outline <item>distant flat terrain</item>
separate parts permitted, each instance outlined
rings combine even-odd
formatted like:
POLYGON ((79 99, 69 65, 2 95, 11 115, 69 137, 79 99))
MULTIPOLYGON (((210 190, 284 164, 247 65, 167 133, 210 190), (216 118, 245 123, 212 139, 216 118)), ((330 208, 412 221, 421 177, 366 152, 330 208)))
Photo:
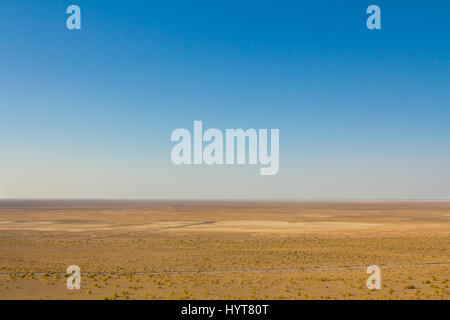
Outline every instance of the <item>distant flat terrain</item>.
POLYGON ((369 299, 374 298, 431 299, 449 299, 450 241, 450 202, 445 201, 213 201, 80 200, 0 200, 0 299, 103 299, 174 299, 181 298, 212 299, 369 299), (378 264, 382 270, 383 289, 374 291, 367 290, 365 267, 378 264), (82 290, 70 290, 66 288, 64 274, 67 267, 73 264, 80 266, 82 273, 82 290))

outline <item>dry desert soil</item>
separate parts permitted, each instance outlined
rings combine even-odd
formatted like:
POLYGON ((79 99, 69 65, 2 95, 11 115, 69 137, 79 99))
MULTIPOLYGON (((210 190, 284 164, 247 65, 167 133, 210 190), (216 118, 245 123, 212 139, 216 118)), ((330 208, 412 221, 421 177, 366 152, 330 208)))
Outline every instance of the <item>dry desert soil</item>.
POLYGON ((192 201, 0 200, 0 299, 444 299, 449 300, 450 240, 450 201, 323 201, 318 202, 220 201, 192 201), (81 270, 81 289, 69 290, 66 285, 68 265, 78 265, 81 270), (381 268, 381 290, 368 290, 366 283, 368 276, 366 270, 372 264, 381 268))

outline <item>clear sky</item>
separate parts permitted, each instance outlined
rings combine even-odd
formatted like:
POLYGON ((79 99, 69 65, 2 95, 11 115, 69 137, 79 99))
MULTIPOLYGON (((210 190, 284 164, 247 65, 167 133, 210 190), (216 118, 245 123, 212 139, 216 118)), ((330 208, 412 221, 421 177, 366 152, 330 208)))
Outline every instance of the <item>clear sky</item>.
POLYGON ((0 5, 0 198, 60 198, 331 199, 450 199, 450 1, 170 1, 1 0, 0 5), (170 133, 177 128, 192 128, 194 120, 202 120, 206 128, 280 128, 280 170, 276 176, 259 176, 259 166, 175 166, 170 159, 170 133), (74 3, 81 7, 82 30, 69 31, 66 27, 66 7, 74 3), (365 9, 373 3, 381 7, 381 30, 367 30, 365 9))

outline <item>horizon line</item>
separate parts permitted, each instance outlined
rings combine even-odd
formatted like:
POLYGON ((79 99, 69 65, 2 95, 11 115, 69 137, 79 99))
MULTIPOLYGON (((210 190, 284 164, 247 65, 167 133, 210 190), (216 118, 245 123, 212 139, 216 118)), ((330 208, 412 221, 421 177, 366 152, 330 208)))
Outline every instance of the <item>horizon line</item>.
POLYGON ((450 198, 301 198, 297 199, 293 198, 279 199, 269 199, 247 198, 0 198, 0 201, 202 201, 206 202, 221 201, 234 201, 275 202, 280 202, 323 201, 375 201, 446 201, 450 201, 450 198))

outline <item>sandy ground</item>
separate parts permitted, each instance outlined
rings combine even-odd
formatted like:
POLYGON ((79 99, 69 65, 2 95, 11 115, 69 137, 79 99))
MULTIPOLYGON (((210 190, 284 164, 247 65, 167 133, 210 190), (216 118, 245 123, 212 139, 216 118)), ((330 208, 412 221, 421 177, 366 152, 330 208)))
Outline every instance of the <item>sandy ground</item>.
POLYGON ((397 202, 365 201, 339 202, 230 202, 118 201, 29 201, 0 200, 0 299, 293 299, 449 299, 450 237, 450 202, 421 201, 397 202), (65 269, 72 264, 80 266, 82 273, 82 290, 67 290, 65 269), (366 268, 370 265, 379 265, 382 271, 382 290, 368 290, 366 268))

